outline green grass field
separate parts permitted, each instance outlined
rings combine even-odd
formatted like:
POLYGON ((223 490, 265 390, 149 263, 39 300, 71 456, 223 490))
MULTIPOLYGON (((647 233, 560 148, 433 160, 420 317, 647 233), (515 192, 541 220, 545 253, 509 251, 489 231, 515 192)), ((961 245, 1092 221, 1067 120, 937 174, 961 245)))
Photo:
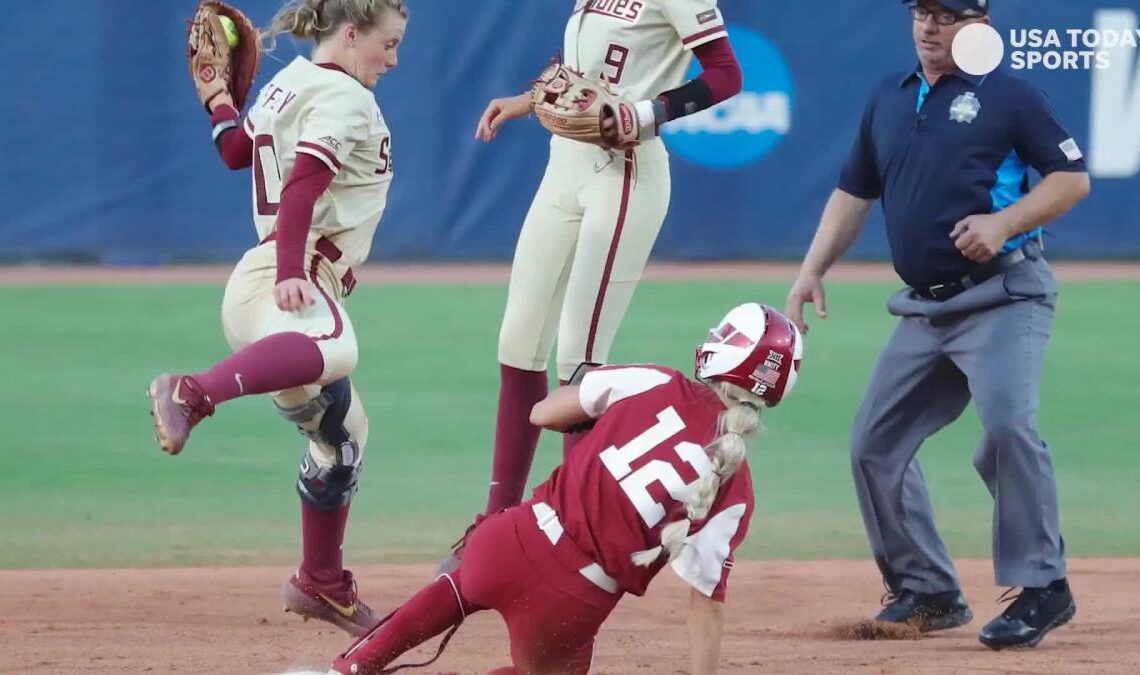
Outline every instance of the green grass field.
MULTIPOLYGON (((153 442, 144 389, 156 372, 196 370, 227 354, 218 323, 221 288, 213 286, 1 288, 5 380, 0 390, 0 567, 142 566, 184 564, 292 563, 298 554, 298 501, 292 485, 304 440, 261 397, 229 403, 198 429, 183 456, 163 456, 153 442)), ((346 552, 349 563, 436 559, 482 506, 488 479, 497 388, 496 337, 506 289, 499 285, 362 287, 349 303, 363 356, 354 378, 373 424, 363 483, 354 506, 346 552)), ((1068 552, 1075 556, 1140 555, 1140 459, 1136 439, 1140 356, 1135 349, 1140 328, 1140 283, 1067 283, 1063 289, 1042 395, 1041 429, 1054 450, 1068 552)), ((759 505, 743 555, 768 558, 865 558, 867 549, 851 486, 846 441, 850 421, 877 354, 893 325, 883 306, 892 284, 831 284, 828 321, 814 321, 796 394, 767 417, 767 434, 754 447, 751 458, 759 505)), ((615 361, 652 361, 690 370, 693 346, 730 305, 761 298, 782 307, 786 284, 658 282, 641 285, 611 358, 615 361)), ((943 531, 956 557, 989 556, 990 499, 970 463, 980 430, 971 408, 960 421, 929 442, 921 454, 943 531)), ((559 439, 544 434, 531 484, 543 479, 561 455, 559 439)))

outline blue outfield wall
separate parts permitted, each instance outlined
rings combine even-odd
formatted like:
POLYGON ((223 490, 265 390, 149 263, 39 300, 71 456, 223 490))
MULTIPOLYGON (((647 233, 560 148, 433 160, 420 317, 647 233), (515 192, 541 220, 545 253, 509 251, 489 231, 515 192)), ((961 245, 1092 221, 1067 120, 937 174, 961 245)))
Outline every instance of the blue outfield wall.
MULTIPOLYGON (((136 264, 176 261, 233 260, 253 242, 248 174, 226 172, 210 143, 208 119, 198 106, 185 64, 185 22, 195 3, 191 0, 44 0, 9 5, 0 50, 8 84, 0 136, 5 161, 0 166, 0 260, 77 259, 136 264)), ((674 187, 668 218, 653 254, 656 259, 754 259, 799 257, 805 250, 852 139, 868 90, 885 74, 914 65, 909 16, 896 0, 721 0, 745 74, 745 92, 712 112, 668 125, 674 187)), ((547 135, 533 119, 514 123, 490 146, 473 140, 475 122, 489 98, 519 92, 561 45, 561 34, 572 0, 411 0, 412 16, 399 68, 381 82, 376 94, 393 133, 395 180, 372 259, 429 260, 507 260, 545 162, 547 135)), ((1062 45, 1048 45, 1049 32, 1025 34, 1035 53, 1055 66, 1065 50, 1084 63, 1065 29, 1114 28, 1123 45, 1106 50, 1107 69, 1049 69, 1040 64, 1021 73, 1044 89, 1090 160, 1094 177, 1092 197, 1048 230, 1047 246, 1055 257, 1140 257, 1140 70, 1134 45, 1140 24, 1140 0, 995 0, 994 22, 1008 42, 1022 35, 1014 29, 1056 29, 1062 45)), ((861 259, 886 257, 879 209, 854 251, 861 259)), ((287 39, 264 63, 258 87, 300 48, 287 39)), ((266 0, 237 0, 261 26, 267 24, 277 3, 266 0)), ((1027 49, 1007 44, 1006 63, 1025 62, 1027 49)))

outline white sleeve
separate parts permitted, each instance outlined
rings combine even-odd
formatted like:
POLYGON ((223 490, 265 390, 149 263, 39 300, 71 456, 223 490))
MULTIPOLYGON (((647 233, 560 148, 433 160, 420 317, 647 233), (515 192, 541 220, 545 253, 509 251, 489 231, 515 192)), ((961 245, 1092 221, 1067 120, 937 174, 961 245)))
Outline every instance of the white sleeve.
POLYGON ((700 530, 688 536, 679 556, 671 563, 672 570, 683 580, 704 595, 720 601, 724 599, 725 582, 733 564, 731 558, 734 547, 743 539, 744 532, 740 531, 741 522, 747 510, 747 504, 737 503, 722 510, 710 518, 700 530))
POLYGON ((716 0, 663 0, 664 13, 680 37, 684 48, 691 50, 698 46, 727 36, 723 18, 717 6, 716 0))
POLYGON ((372 112, 370 102, 358 92, 341 89, 333 89, 315 99, 309 112, 302 123, 303 127, 299 136, 296 152, 311 155, 324 162, 335 175, 350 154, 356 144, 368 138, 372 112))
POLYGON ((584 411, 593 418, 598 418, 614 404, 621 400, 643 393, 668 382, 673 377, 668 373, 653 368, 639 367, 598 368, 585 374, 579 386, 579 400, 584 411))

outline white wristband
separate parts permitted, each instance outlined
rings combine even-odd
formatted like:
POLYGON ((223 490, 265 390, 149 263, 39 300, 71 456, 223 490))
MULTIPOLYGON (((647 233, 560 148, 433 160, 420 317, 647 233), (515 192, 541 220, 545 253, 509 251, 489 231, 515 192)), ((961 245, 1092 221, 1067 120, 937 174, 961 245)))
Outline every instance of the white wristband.
POLYGON ((212 134, 212 140, 216 142, 222 133, 230 129, 238 126, 237 122, 233 120, 223 120, 213 127, 212 134))
POLYGON ((655 117, 653 100, 642 100, 634 104, 634 109, 637 114, 639 128, 638 131, 638 141, 644 141, 651 140, 657 136, 658 123, 655 117))

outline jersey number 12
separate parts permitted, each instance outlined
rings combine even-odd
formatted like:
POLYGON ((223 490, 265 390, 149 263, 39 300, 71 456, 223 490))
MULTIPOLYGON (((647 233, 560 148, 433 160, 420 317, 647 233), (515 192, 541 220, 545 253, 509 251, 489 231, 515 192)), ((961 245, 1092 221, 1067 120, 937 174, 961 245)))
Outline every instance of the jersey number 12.
POLYGON ((695 443, 681 442, 672 446, 677 459, 689 464, 698 473, 698 479, 688 483, 683 480, 672 461, 653 459, 634 471, 630 465, 685 429, 685 425, 674 408, 670 406, 657 414, 657 423, 621 447, 611 446, 600 453, 599 457, 607 469, 619 484, 648 527, 653 528, 666 516, 666 510, 649 492, 648 487, 654 483, 661 483, 673 499, 683 501, 688 499, 700 478, 712 472, 713 468, 703 448, 695 443))

